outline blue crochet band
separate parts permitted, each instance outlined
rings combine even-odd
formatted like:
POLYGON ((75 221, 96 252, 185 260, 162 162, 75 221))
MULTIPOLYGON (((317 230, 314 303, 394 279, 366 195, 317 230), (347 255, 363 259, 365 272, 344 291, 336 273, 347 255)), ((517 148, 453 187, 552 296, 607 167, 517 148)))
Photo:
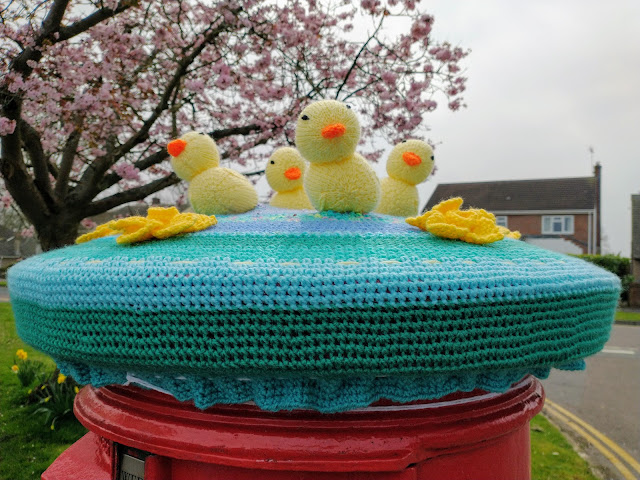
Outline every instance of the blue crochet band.
MULTIPOLYGON (((171 395, 181 401, 193 401, 196 407, 204 409, 217 404, 237 404, 251 401, 264 410, 272 411, 302 409, 311 409, 326 413, 332 413, 365 407, 382 399, 403 403, 419 400, 436 399, 455 392, 468 392, 477 389, 493 392, 503 392, 526 375, 531 374, 541 379, 548 378, 551 367, 529 369, 430 375, 426 376, 356 377, 336 378, 246 378, 216 377, 208 378, 195 375, 176 375, 171 377, 148 373, 135 373, 90 367, 80 364, 58 362, 61 372, 74 377, 78 382, 98 387, 114 384, 131 384, 160 391, 171 395)), ((564 370, 583 370, 586 366, 582 359, 555 367, 564 370)))

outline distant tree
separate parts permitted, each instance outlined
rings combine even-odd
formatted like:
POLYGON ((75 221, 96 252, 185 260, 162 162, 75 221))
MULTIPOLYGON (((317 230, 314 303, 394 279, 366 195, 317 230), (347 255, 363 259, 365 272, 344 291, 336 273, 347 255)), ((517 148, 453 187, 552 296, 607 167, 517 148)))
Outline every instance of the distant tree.
MULTIPOLYGON (((275 146, 293 142, 293 119, 308 101, 330 97, 355 104, 363 122, 363 138, 370 141, 375 135, 392 142, 425 130, 424 115, 436 108, 435 95, 439 92, 452 110, 460 108, 465 82, 458 63, 468 52, 430 39, 433 17, 420 11, 415 0, 390 0, 386 6, 378 0, 364 0, 356 7, 350 1, 326 2, 312 0, 291 2, 166 0, 162 1, 116 0, 5 0, 0 7, 0 98, 1 172, 8 194, 34 228, 44 250, 72 243, 82 220, 128 202, 140 200, 179 181, 167 167, 165 146, 170 138, 190 129, 205 130, 218 142, 226 161, 249 167, 257 146, 269 143, 275 146)), ((371 159, 380 154, 362 146, 371 159)))

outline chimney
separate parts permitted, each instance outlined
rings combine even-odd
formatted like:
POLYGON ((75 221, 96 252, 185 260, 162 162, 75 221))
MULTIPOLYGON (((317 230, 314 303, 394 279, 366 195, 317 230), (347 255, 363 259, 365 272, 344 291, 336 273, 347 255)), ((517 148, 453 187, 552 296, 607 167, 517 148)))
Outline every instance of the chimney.
POLYGON ((595 254, 601 254, 601 170, 602 168, 600 163, 596 162, 594 166, 595 190, 595 198, 596 224, 595 226, 596 230, 595 254))

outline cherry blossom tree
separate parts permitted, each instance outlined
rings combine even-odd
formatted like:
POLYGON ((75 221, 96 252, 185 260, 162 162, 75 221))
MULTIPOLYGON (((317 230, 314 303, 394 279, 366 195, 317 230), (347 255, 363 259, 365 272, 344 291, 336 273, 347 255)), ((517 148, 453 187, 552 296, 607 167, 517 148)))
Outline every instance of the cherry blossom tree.
POLYGON ((224 159, 249 175, 262 162, 256 146, 292 144, 295 117, 308 101, 331 97, 355 105, 363 124, 363 152, 375 161, 375 137, 391 142, 426 131, 425 115, 443 101, 453 110, 461 108, 465 81, 460 64, 467 51, 430 38, 434 19, 414 0, 362 0, 358 6, 349 1, 235 1, 165 0, 161 2, 134 0, 3 0, 0 4, 0 98, 1 172, 6 190, 3 200, 11 199, 34 228, 44 250, 72 243, 82 220, 131 201, 140 200, 180 181, 168 168, 166 142, 188 130, 206 131, 218 144, 224 159))

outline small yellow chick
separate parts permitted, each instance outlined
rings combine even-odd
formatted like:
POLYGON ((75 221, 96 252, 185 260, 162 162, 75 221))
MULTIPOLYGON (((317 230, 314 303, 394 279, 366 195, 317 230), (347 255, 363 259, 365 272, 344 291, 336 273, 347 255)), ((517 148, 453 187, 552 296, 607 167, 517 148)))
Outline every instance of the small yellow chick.
POLYGON ((207 215, 220 215, 241 213, 254 209, 258 201, 258 195, 253 185, 242 175, 235 171, 228 168, 219 167, 219 152, 213 139, 204 133, 190 132, 168 144, 167 149, 171 157, 172 166, 177 176, 190 183, 188 192, 189 200, 195 212, 207 215))
POLYGON ((265 170, 267 182, 276 193, 270 200, 270 205, 275 207, 295 209, 313 209, 311 204, 303 188, 303 177, 307 167, 306 163, 300 154, 295 148, 287 147, 283 147, 275 150, 268 162, 265 170))
POLYGON ((419 197, 416 185, 425 181, 433 169, 434 161, 433 150, 428 144, 420 140, 412 139, 397 144, 392 150, 388 158, 386 168, 389 176, 381 181, 381 200, 375 212, 395 216, 408 217, 418 215, 419 197))
POLYGON ((304 177, 304 188, 313 207, 319 211, 330 210, 341 212, 353 212, 366 213, 372 211, 377 206, 380 196, 380 183, 374 171, 364 158, 355 152, 360 136, 360 127, 357 117, 349 105, 333 100, 323 100, 311 104, 305 108, 298 118, 296 128, 296 140, 297 148, 310 165, 304 177))

